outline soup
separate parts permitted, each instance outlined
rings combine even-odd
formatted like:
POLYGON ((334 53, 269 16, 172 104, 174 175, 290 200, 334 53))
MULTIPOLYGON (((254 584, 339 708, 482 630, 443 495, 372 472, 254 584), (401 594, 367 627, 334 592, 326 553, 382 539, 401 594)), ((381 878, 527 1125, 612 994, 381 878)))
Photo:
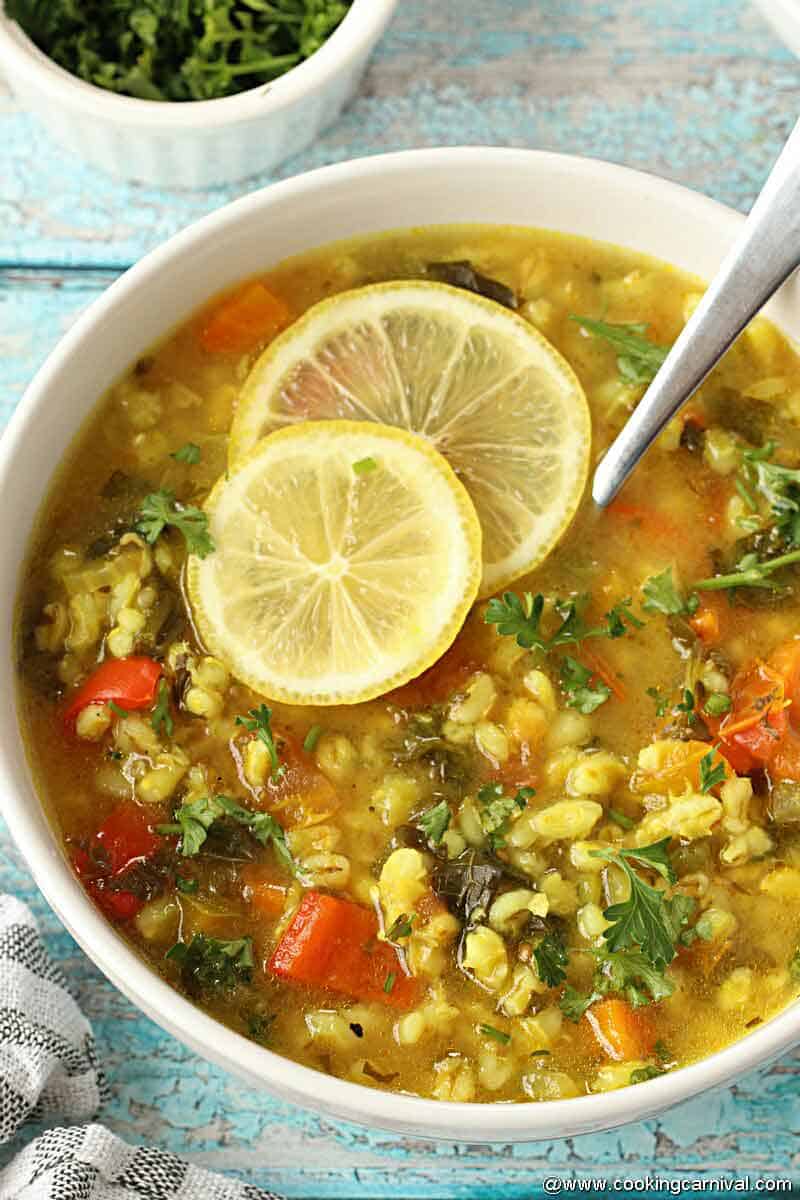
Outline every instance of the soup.
MULTIPOLYGON (((196 565, 218 554, 203 506, 214 484, 240 478, 226 467, 230 427, 258 355, 315 304, 378 282, 435 279, 452 312, 474 292, 544 335, 574 370, 589 402, 594 463, 621 428, 702 293, 698 281, 641 255, 571 237, 521 229, 457 227, 402 232, 325 247, 279 265, 220 299, 166 337, 109 391, 74 445, 43 509, 19 595, 20 717, 36 782, 71 863, 94 902, 155 971, 226 1025, 292 1059, 361 1084, 450 1101, 544 1101, 643 1082, 722 1048, 790 1003, 800 986, 796 900, 800 899, 800 742, 793 710, 800 687, 796 561, 800 559, 800 364, 794 350, 769 322, 756 321, 658 442, 619 500, 600 513, 585 493, 561 538, 532 572, 473 604, 453 644, 419 675, 357 704, 265 702, 197 633, 207 623, 186 599, 187 550, 196 565)), ((342 415, 314 401, 293 422, 342 415)), ((354 475, 372 479, 376 462, 368 456, 353 462, 354 475)), ((409 569, 407 591, 423 585, 409 569)))

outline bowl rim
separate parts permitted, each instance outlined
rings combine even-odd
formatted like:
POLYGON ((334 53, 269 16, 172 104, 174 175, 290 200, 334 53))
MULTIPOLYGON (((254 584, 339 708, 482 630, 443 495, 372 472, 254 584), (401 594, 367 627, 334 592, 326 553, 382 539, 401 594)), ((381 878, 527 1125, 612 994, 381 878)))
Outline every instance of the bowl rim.
MULTIPOLYGON (((16 769, 7 740, 0 737, 0 810, 42 894, 88 957, 132 1003, 197 1053, 251 1084, 267 1088, 283 1098, 361 1124, 428 1137, 480 1142, 526 1142, 609 1128, 650 1116, 770 1061, 800 1040, 800 1005, 794 1004, 742 1039, 700 1061, 634 1087, 555 1101, 463 1104, 380 1091, 318 1072, 250 1042, 198 1009, 164 981, 134 953, 95 908, 75 878, 50 826, 27 806, 22 789, 14 784, 16 769)), ((175 265, 199 243, 214 237, 224 241, 225 231, 271 207, 329 185, 356 184, 379 176, 398 177, 404 173, 461 166, 501 175, 519 162, 552 172, 589 191, 601 180, 618 189, 635 190, 642 207, 665 205, 714 227, 732 242, 744 219, 740 214, 700 194, 655 176, 598 160, 531 150, 482 147, 409 150, 326 166, 246 195, 207 215, 150 252, 109 287, 77 320, 37 373, 17 407, 0 442, 0 503, 15 456, 39 408, 43 407, 74 352, 92 337, 110 309, 125 306, 130 295, 175 265)))
POLYGON ((392 17, 399 0, 352 0, 352 4, 338 26, 315 53, 273 80, 233 95, 209 100, 185 101, 162 101, 142 99, 110 91, 81 79, 56 63, 34 43, 17 22, 5 16, 0 6, 0 65, 12 81, 17 78, 47 95, 53 104, 82 109, 87 117, 96 119, 100 107, 104 117, 121 123, 155 128, 204 126, 259 119, 282 110, 303 96, 321 88, 349 63, 369 51, 392 17))

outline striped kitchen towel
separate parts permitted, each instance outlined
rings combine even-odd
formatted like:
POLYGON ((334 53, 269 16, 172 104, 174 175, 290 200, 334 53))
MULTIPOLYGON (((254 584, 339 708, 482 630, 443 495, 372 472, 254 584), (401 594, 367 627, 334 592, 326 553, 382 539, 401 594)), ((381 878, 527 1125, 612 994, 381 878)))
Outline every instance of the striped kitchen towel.
MULTIPOLYGON (((89 1122, 108 1094, 97 1058, 92 1030, 70 993, 64 973, 49 958, 30 909, 12 896, 0 895, 0 1146, 12 1138, 27 1119, 89 1122)), ((170 1154, 148 1147, 130 1147, 100 1124, 82 1124, 53 1128, 39 1136, 0 1171, 0 1200, 279 1200, 274 1195, 195 1167, 170 1154)))

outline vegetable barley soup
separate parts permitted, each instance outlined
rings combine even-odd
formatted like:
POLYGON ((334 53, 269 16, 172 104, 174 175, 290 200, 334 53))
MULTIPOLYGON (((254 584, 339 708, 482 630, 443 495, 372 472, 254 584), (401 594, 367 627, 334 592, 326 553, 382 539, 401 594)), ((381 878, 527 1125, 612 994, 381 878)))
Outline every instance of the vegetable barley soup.
POLYGON ((20 703, 30 762, 69 859, 91 899, 155 971, 208 1012, 252 1041, 348 1081, 450 1101, 543 1101, 638 1084, 709 1054, 747 1033, 791 1002, 800 988, 800 638, 800 359, 772 325, 757 320, 659 441, 618 500, 602 513, 588 499, 587 474, 636 405, 701 294, 699 282, 654 260, 576 238, 518 229, 461 227, 402 232, 334 245, 286 262, 219 298, 151 350, 110 391, 75 444, 44 509, 22 586, 19 615, 20 703))

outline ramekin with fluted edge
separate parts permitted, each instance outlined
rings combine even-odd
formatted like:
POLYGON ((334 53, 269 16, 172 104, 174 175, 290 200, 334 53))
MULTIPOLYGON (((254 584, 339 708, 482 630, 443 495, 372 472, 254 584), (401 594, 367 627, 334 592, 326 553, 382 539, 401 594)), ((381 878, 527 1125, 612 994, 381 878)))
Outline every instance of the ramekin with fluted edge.
POLYGON ((357 90, 370 55, 393 15, 398 0, 354 0, 344 19, 317 52, 277 79, 233 96, 205 101, 167 102, 142 100, 114 93, 82 81, 51 61, 4 12, 0 1, 0 67, 16 95, 71 152, 112 175, 157 186, 195 188, 234 182, 275 166, 307 147, 335 120, 357 90))
MULTIPOLYGON (((800 1003, 796 1003, 738 1042, 700 1062, 620 1091, 538 1103, 458 1104, 381 1091, 319 1073, 250 1042, 193 1006, 143 963, 93 905, 72 872, 34 788, 21 737, 15 705, 15 651, 12 627, 16 591, 33 523, 61 457, 99 397, 153 343, 215 293, 285 257, 336 239, 404 227, 473 222, 550 228, 616 243, 710 278, 741 228, 741 215, 670 182, 598 161, 516 149, 463 148, 422 150, 358 160, 314 171, 246 196, 196 223, 144 258, 104 293, 70 330, 33 380, 0 443, 0 563, 0 808, 43 894, 82 948, 115 985, 146 1014, 201 1055, 250 1083, 295 1103, 345 1119, 412 1135, 478 1142, 520 1142, 578 1135, 645 1118, 773 1059, 800 1040, 800 1003)), ((787 334, 800 341, 800 283, 796 278, 784 287, 765 310, 787 334)))
POLYGON ((796 55, 800 56, 800 0, 755 0, 756 5, 760 8, 764 15, 774 28, 796 55))

